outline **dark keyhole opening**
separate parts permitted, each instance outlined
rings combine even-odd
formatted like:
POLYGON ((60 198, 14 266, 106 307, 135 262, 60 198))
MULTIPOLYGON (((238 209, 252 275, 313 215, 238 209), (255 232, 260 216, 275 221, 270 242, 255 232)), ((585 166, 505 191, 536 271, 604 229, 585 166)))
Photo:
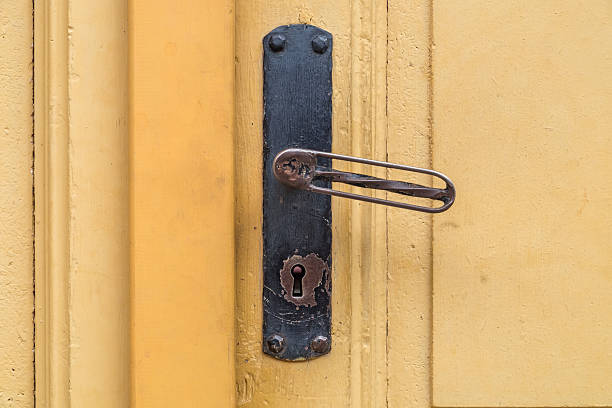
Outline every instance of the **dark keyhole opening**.
POLYGON ((294 265, 291 270, 291 274, 293 278, 293 284, 292 297, 303 297, 302 284, 302 280, 306 272, 305 268, 301 265, 294 265))

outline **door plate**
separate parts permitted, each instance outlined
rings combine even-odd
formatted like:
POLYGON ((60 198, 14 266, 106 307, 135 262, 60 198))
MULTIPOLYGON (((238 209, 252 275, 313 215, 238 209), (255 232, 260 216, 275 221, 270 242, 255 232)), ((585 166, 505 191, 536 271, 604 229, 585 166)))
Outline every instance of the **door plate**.
MULTIPOLYGON (((292 361, 311 359, 328 353, 331 348, 331 266, 332 218, 330 197, 290 188, 277 181, 274 175, 274 157, 286 147, 306 148, 327 152, 331 151, 332 133, 332 34, 311 25, 284 25, 273 30, 263 38, 264 104, 263 186, 263 352, 278 359, 292 361)), ((332 182, 322 181, 320 186, 329 188, 332 182)))

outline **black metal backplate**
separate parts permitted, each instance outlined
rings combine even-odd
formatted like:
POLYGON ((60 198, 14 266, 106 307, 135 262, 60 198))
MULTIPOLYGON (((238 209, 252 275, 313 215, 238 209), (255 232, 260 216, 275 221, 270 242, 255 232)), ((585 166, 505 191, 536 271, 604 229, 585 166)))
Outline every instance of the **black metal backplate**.
POLYGON ((328 353, 331 347, 331 202, 329 196, 291 189, 284 186, 274 178, 272 165, 275 156, 285 148, 295 147, 331 152, 332 129, 332 34, 311 25, 285 25, 272 30, 263 40, 264 57, 263 62, 264 79, 263 94, 264 111, 263 184, 263 351, 276 358, 290 361, 310 359, 328 353), (294 274, 297 265, 306 271, 301 277, 294 274))

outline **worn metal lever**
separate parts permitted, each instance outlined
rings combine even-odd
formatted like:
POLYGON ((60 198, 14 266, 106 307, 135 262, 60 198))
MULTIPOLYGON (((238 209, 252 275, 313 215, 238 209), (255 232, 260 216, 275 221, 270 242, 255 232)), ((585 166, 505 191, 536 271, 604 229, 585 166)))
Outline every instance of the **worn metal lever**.
POLYGON ((274 159, 273 171, 276 179, 285 185, 294 188, 322 194, 337 196, 423 212, 432 213, 440 213, 451 207, 455 199, 455 189, 451 180, 443 174, 432 170, 397 164, 307 149, 292 148, 281 151, 274 159), (401 181, 383 179, 365 175, 335 170, 317 165, 317 158, 325 158, 359 163, 431 175, 444 181, 446 185, 444 189, 429 187, 401 181), (382 190, 409 196, 431 199, 443 202, 440 207, 428 207, 383 199, 336 190, 315 185, 313 181, 321 179, 366 188, 382 190))
MULTIPOLYGON (((431 213, 443 212, 451 206, 455 198, 455 189, 452 182, 443 174, 431 170, 329 153, 332 148, 332 67, 333 35, 315 25, 280 25, 263 38, 263 68, 262 219, 262 351, 269 356, 283 361, 301 361, 322 357, 332 351, 332 248, 333 220, 331 195, 431 213), (391 169, 427 174, 445 182, 444 189, 332 169, 332 163, 339 167, 338 160, 391 169), (417 198, 414 204, 339 191, 335 182, 364 188, 375 189, 417 198)), ((346 254, 338 253, 337 258, 346 258, 346 254)))

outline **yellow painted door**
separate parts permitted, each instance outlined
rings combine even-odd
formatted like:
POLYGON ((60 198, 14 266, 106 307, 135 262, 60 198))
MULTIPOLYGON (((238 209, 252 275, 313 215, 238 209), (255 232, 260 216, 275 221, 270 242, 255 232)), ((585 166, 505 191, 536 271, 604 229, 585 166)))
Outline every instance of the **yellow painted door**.
MULTIPOLYGON (((282 407, 612 407, 612 213, 608 210, 612 196, 612 4, 605 0, 492 1, 488 0, 288 1, 239 0, 207 3, 193 0, 178 2, 134 0, 130 12, 131 60, 132 402, 135 407, 201 406, 282 407), (332 353, 309 362, 287 363, 267 357, 261 353, 262 97, 262 37, 276 26, 291 23, 314 24, 334 34, 333 152, 431 168, 447 173, 455 183, 458 201, 447 213, 432 215, 333 198, 333 244, 332 353)), ((431 183, 428 177, 416 178, 416 182, 431 183)))
POLYGON ((433 312, 432 316, 433 404, 437 406, 574 406, 612 406, 612 214, 609 209, 612 193, 612 1, 549 1, 489 2, 479 1, 433 2, 433 165, 453 174, 461 195, 454 209, 433 221, 433 312))

